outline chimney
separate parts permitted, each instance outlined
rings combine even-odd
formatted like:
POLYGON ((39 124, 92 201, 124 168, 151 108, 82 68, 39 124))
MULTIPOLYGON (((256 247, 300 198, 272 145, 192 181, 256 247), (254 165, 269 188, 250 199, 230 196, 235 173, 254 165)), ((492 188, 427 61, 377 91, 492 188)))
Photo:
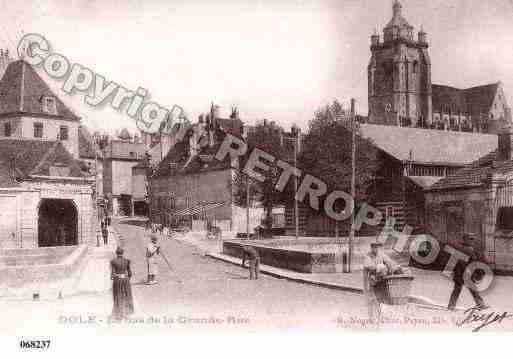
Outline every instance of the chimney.
POLYGON ((250 129, 248 125, 243 125, 243 131, 242 136, 244 140, 247 140, 250 129))
POLYGON ((230 119, 234 120, 238 120, 239 118, 239 114, 238 109, 235 105, 234 107, 233 105, 230 117, 230 119))
POLYGON ((507 161, 513 159, 512 152, 512 146, 511 129, 507 128, 501 131, 498 135, 498 142, 497 161, 507 161))

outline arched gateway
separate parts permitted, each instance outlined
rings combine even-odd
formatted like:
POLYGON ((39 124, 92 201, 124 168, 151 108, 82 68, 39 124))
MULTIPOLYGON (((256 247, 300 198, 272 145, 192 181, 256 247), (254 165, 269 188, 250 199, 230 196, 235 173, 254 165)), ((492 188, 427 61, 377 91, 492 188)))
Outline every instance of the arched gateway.
POLYGON ((40 203, 38 213, 38 246, 41 247, 67 246, 78 245, 78 215, 76 207, 72 200, 68 199, 43 199, 40 203))

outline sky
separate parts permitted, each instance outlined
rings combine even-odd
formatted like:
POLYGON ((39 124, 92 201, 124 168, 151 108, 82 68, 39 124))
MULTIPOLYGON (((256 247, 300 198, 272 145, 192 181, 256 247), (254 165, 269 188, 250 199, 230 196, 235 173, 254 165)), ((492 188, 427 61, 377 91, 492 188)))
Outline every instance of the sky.
MULTIPOLYGON (((228 115, 232 106, 237 106, 243 120, 251 123, 264 118, 275 121, 287 128, 293 124, 306 128, 316 109, 336 99, 347 104, 352 96, 357 100, 357 113, 367 115, 367 67, 370 57, 370 36, 376 27, 380 33, 392 16, 392 0, 320 0, 316 1, 282 0, 60 0, 3 2, 0 14, 0 47, 8 48, 13 52, 23 33, 40 33, 49 41, 54 51, 132 90, 142 87, 149 90, 149 99, 169 109, 175 104, 184 108, 191 119, 196 120, 198 115, 209 110, 211 101, 220 106, 222 114, 228 115)), ((513 0, 402 0, 403 14, 417 32, 421 25, 428 34, 432 67, 432 82, 458 87, 467 87, 502 81, 509 104, 513 106, 513 0)), ((106 107, 97 108, 84 104, 84 93, 66 94, 60 89, 63 83, 38 71, 60 98, 82 117, 83 124, 93 130, 113 131, 120 128, 136 129, 135 122, 125 113, 106 107)))

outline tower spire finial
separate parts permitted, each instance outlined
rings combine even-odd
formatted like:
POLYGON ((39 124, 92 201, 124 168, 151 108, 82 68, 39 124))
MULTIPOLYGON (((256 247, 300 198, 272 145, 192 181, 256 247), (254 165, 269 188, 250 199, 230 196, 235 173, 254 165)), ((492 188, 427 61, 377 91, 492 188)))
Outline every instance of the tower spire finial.
POLYGON ((399 0, 394 0, 393 5, 393 11, 394 17, 400 16, 401 14, 402 6, 399 0))

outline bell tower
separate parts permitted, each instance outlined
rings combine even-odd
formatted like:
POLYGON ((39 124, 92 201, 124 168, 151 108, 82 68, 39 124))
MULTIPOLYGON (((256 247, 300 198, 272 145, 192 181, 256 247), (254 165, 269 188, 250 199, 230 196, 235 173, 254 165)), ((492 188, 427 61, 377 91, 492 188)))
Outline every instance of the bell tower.
POLYGON ((427 35, 421 28, 416 39, 414 37, 414 29, 403 16, 401 2, 395 0, 393 4, 393 16, 386 26, 383 31, 383 42, 376 31, 371 37, 371 57, 368 67, 368 85, 369 123, 397 126, 427 127, 432 121, 431 65, 428 51, 427 35))

